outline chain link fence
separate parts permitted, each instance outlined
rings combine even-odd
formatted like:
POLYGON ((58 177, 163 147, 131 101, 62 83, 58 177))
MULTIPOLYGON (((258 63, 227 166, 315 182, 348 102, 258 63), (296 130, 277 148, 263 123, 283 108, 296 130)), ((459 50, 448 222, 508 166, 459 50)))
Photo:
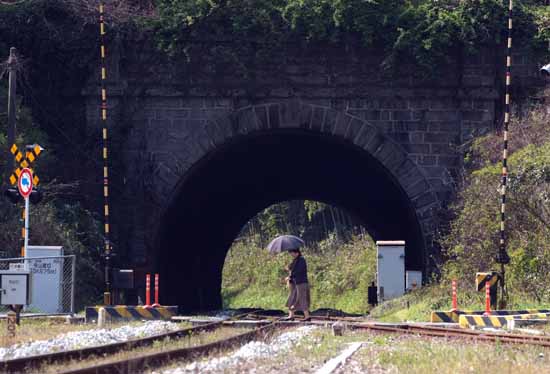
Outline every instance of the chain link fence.
MULTIPOLYGON (((24 312, 33 313, 45 313, 49 314, 60 313, 74 313, 75 287, 75 271, 76 259, 75 255, 67 255, 65 256, 35 257, 27 258, 4 258, 0 259, 0 270, 29 271, 31 275, 30 298, 31 304, 24 307, 24 312)), ((0 306, 0 312, 6 312, 9 308, 6 306, 0 306)))

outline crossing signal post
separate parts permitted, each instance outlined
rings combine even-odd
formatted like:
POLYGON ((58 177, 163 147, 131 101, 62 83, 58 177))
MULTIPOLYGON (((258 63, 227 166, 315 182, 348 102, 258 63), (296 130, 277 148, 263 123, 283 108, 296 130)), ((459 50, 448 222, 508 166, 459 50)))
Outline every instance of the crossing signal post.
POLYGON ((23 234, 24 242, 23 253, 22 258, 27 253, 28 243, 29 219, 29 197, 32 192, 33 182, 33 177, 32 172, 29 168, 24 168, 21 172, 18 181, 18 189, 21 195, 25 201, 24 222, 24 227, 23 234))
POLYGON ((16 144, 13 144, 10 150, 17 164, 16 168, 10 176, 9 180, 12 186, 3 193, 12 203, 17 204, 23 199, 25 203, 25 207, 22 215, 25 223, 22 230, 23 246, 21 250, 21 257, 25 256, 28 243, 29 223, 29 202, 37 203, 42 199, 43 195, 37 186, 40 181, 37 175, 33 175, 33 171, 30 167, 42 152, 44 150, 39 144, 27 145, 25 155, 20 151, 16 144), (17 183, 17 188, 14 187, 17 183))

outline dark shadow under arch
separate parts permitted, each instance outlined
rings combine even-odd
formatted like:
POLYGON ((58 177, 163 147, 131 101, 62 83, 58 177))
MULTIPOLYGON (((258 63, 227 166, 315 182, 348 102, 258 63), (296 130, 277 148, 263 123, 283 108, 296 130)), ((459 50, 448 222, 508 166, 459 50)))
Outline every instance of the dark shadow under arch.
POLYGON ((159 234, 156 267, 162 275, 161 299, 163 304, 178 305, 182 311, 213 310, 221 307, 221 283, 222 269, 227 251, 244 224, 258 212, 274 203, 294 199, 318 200, 342 207, 361 220, 374 240, 407 240, 406 265, 408 269, 422 269, 424 263, 425 243, 415 209, 404 191, 384 166, 363 149, 337 137, 304 130, 283 130, 279 129, 235 138, 204 158, 187 173, 164 217, 159 234))

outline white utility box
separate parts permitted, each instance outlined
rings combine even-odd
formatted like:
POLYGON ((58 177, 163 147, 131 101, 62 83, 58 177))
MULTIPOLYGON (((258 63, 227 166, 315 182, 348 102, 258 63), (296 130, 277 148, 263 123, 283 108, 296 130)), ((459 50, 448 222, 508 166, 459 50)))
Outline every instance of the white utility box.
POLYGON ((422 272, 420 271, 415 271, 409 270, 411 271, 406 271, 406 290, 409 291, 417 289, 421 287, 422 285, 422 272))
POLYGON ((13 271, 8 270, 4 271, 0 271, 0 305, 27 305, 30 301, 30 272, 26 271, 13 271))
POLYGON ((25 264, 33 276, 32 295, 32 302, 30 308, 46 313, 58 313, 62 312, 62 298, 63 264, 63 250, 62 246, 34 246, 29 245, 26 252, 26 259, 25 264))
POLYGON ((378 298, 379 302, 401 296, 405 293, 405 241, 376 241, 378 255, 377 264, 377 276, 378 298))

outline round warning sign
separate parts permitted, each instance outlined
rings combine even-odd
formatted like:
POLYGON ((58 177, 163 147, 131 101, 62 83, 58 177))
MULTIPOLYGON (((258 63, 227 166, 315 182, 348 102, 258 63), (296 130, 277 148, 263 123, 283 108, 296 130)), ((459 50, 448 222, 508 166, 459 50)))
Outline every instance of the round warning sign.
POLYGON ((23 198, 28 198, 32 191, 33 185, 33 181, 31 169, 25 168, 21 171, 21 173, 18 180, 18 189, 20 193, 23 198))

